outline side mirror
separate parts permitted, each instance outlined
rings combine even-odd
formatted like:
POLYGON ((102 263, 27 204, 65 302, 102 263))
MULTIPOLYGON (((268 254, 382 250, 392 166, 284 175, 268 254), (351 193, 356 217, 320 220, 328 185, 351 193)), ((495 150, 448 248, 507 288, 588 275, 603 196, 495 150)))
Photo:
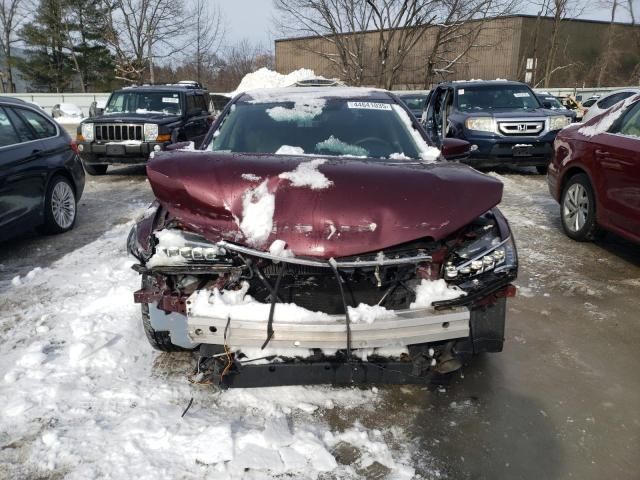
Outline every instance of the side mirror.
POLYGON ((543 105, 545 109, 552 109, 552 104, 549 102, 543 102, 543 105))
POLYGON ((441 152, 443 156, 446 160, 452 161, 459 160, 466 158, 469 154, 471 150, 471 144, 467 141, 455 138, 443 138, 441 146, 441 152))
POLYGON ((187 141, 183 142, 180 142, 172 144, 166 146, 166 151, 171 151, 183 149, 187 148, 190 146, 191 142, 187 141))

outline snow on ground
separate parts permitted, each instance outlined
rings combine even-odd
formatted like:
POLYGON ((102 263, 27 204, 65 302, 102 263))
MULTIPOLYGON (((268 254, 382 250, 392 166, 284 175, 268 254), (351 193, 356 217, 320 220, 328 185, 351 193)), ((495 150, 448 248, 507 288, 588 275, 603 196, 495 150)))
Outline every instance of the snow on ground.
POLYGON ((125 242, 131 223, 116 227, 102 237, 12 285, 2 294, 11 298, 0 312, 0 477, 5 478, 243 478, 272 478, 288 474, 288 478, 317 478, 325 472, 332 478, 370 478, 378 468, 391 478, 413 478, 411 445, 400 429, 370 430, 352 418, 377 415, 381 400, 377 389, 310 387, 290 387, 217 391, 212 387, 191 385, 186 378, 194 365, 191 354, 163 354, 150 349, 140 324, 139 307, 132 302, 132 292, 139 287, 139 276, 131 270, 132 260, 126 256, 125 242), (352 460, 344 461, 339 454, 343 447, 353 451, 352 460), (183 419, 181 414, 192 397, 194 404, 183 419), (345 418, 336 427, 328 420, 336 416, 345 418))
POLYGON ((234 96, 242 92, 258 89, 267 88, 281 88, 295 85, 297 82, 321 77, 316 76, 314 71, 309 69, 300 69, 285 75, 279 73, 263 67, 254 72, 245 75, 235 91, 229 95, 234 96))

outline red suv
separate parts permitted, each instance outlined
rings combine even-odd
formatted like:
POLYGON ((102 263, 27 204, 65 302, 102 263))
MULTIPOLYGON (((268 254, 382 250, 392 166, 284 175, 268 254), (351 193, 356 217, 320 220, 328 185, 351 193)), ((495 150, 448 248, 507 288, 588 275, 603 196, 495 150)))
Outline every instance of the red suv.
POLYGON ((635 95, 615 105, 605 112, 583 124, 565 128, 558 134, 554 144, 554 158, 549 168, 547 178, 550 192, 560 204, 562 226, 567 235, 574 240, 585 241, 594 239, 603 228, 640 244, 640 95, 635 95))

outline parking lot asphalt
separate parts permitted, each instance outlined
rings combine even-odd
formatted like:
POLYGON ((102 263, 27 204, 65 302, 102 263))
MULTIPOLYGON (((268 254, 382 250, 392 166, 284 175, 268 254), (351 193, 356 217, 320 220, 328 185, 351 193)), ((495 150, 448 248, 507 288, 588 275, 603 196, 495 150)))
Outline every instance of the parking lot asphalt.
MULTIPOLYGON (((324 415, 332 428, 359 422, 365 427, 382 430, 401 429, 412 448, 412 464, 423 478, 463 479, 638 479, 640 468, 640 376, 637 370, 640 360, 640 248, 610 234, 596 244, 571 242, 561 231, 558 206, 549 195, 544 178, 527 171, 491 173, 505 182, 505 192, 502 208, 515 233, 521 266, 516 299, 510 299, 504 352, 476 358, 452 379, 451 383, 441 388, 399 387, 380 387, 384 408, 368 411, 334 409, 324 415)), ((12 278, 38 267, 44 268, 124 222, 153 199, 142 168, 111 169, 105 177, 88 177, 76 228, 66 235, 45 237, 32 234, 3 244, 0 250, 0 296, 8 295, 12 278)), ((184 357, 162 354, 164 367, 174 375, 183 374, 171 364, 184 365, 184 357)))

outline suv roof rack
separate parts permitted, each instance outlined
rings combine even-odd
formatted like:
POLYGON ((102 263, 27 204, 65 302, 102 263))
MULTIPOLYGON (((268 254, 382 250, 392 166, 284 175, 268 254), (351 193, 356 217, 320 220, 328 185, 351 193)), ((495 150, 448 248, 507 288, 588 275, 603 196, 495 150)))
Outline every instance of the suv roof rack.
POLYGON ((147 82, 145 83, 127 86, 122 88, 133 88, 156 87, 160 88, 165 87, 176 87, 190 89, 206 89, 201 84, 195 81, 184 80, 176 83, 151 83, 147 82))
POLYGON ((312 79, 300 80, 293 84, 298 87, 324 87, 341 86, 345 84, 335 79, 315 78, 312 79))

